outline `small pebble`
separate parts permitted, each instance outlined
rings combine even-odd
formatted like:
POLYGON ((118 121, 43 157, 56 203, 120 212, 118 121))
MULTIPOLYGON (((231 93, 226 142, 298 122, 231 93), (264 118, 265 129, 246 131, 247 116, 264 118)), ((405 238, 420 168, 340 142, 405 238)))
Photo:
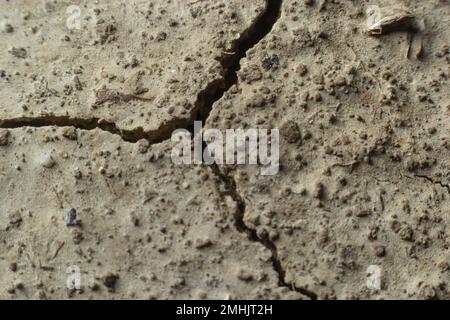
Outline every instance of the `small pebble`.
POLYGON ((76 211, 74 208, 70 208, 67 213, 66 221, 66 225, 68 226, 72 226, 76 225, 76 220, 77 216, 76 211))
POLYGON ((41 161, 41 166, 45 168, 49 169, 55 166, 56 163, 55 162, 51 155, 45 154, 47 155, 44 155, 41 161))

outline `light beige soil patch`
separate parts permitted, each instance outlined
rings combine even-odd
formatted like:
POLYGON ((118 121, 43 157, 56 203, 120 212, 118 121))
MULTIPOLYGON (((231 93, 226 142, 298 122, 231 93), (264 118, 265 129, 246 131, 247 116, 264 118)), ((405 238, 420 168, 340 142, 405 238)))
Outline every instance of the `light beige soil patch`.
POLYGON ((445 1, 296 1, 292 0, 216 1, 136 1, 80 2, 80 29, 67 28, 69 2, 33 1, 0 2, 0 39, 4 45, 0 52, 0 142, 0 269, 8 270, 0 280, 0 298, 256 298, 368 299, 391 298, 449 298, 450 259, 448 249, 450 189, 450 19, 450 5, 445 1), (281 129, 280 172, 273 176, 261 176, 258 166, 174 166, 170 158, 172 129, 191 127, 194 119, 206 120, 208 128, 230 129, 247 128, 281 129), (79 266, 83 290, 66 290, 67 267, 79 266), (80 225, 66 226, 68 209, 75 208, 80 225))

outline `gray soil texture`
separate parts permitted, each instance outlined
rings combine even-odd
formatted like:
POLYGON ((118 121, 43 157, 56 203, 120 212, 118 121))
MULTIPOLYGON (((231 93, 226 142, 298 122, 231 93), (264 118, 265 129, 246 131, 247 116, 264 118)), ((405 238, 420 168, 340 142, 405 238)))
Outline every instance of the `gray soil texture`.
POLYGON ((450 299, 450 0, 101 0, 0 0, 0 299, 450 299), (257 165, 176 165, 172 160, 172 132, 177 129, 192 130, 194 120, 202 120, 205 129, 280 129, 280 166, 278 174, 264 177, 257 165))

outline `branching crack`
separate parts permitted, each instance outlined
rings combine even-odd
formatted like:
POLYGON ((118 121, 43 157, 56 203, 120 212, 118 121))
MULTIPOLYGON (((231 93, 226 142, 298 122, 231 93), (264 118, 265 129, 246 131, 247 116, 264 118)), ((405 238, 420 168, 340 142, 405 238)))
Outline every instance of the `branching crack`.
POLYGON ((266 9, 261 12, 254 23, 246 30, 241 35, 232 45, 232 50, 235 54, 223 53, 218 60, 222 66, 223 74, 221 79, 217 79, 208 84, 205 88, 198 93, 195 104, 187 118, 174 118, 160 125, 157 129, 149 131, 144 131, 142 127, 131 130, 120 129, 115 123, 107 120, 93 117, 88 117, 84 118, 80 117, 46 115, 37 117, 31 116, 0 120, 0 128, 9 129, 24 127, 45 127, 49 126, 64 127, 72 126, 79 129, 90 130, 98 129, 109 132, 113 134, 120 135, 124 141, 134 143, 142 139, 148 140, 151 144, 160 143, 171 138, 173 131, 177 129, 185 129, 193 131, 193 120, 206 121, 212 109, 213 104, 222 98, 225 93, 237 82, 237 73, 240 68, 240 61, 245 55, 247 51, 255 45, 269 33, 280 15, 282 0, 267 0, 266 9))
MULTIPOLYGON (((241 40, 237 47, 237 53, 223 66, 227 71, 225 78, 225 86, 222 90, 218 91, 216 97, 207 102, 201 109, 197 120, 206 121, 208 118, 215 102, 221 99, 224 94, 235 84, 238 82, 237 74, 241 67, 240 63, 241 59, 245 57, 247 51, 252 48, 262 40, 269 34, 280 17, 281 16, 282 0, 267 0, 267 4, 265 12, 261 15, 257 21, 241 38, 241 40)), ((246 206, 245 202, 237 190, 237 186, 234 179, 221 171, 217 164, 212 166, 212 170, 216 177, 225 184, 228 194, 237 204, 237 208, 234 219, 236 228, 240 233, 245 233, 250 241, 258 242, 271 251, 271 259, 274 271, 277 273, 279 285, 300 293, 312 299, 317 299, 317 295, 307 289, 295 287, 293 284, 286 283, 285 278, 286 273, 280 261, 277 248, 273 242, 266 238, 263 239, 257 236, 256 230, 251 228, 245 224, 244 217, 246 210, 246 206)))
MULTIPOLYGON (((238 82, 237 73, 240 69, 240 60, 245 57, 247 51, 257 44, 268 35, 281 15, 282 0, 267 0, 267 5, 266 10, 251 29, 243 36, 246 40, 241 42, 238 46, 238 54, 234 56, 228 68, 228 72, 225 78, 225 89, 217 95, 216 99, 209 101, 201 111, 199 120, 205 121, 207 120, 215 102, 221 99, 225 92, 238 82)), ((237 208, 234 219, 236 228, 240 233, 245 233, 250 241, 258 242, 271 251, 271 261, 275 272, 277 273, 279 285, 300 293, 313 300, 317 299, 317 295, 309 290, 303 288, 299 288, 291 284, 286 283, 285 278, 286 273, 279 258, 278 251, 274 243, 268 239, 258 237, 256 230, 247 226, 244 220, 244 216, 246 211, 246 206, 245 202, 238 192, 236 183, 234 179, 220 170, 219 166, 216 164, 212 166, 212 170, 216 177, 225 184, 228 194, 237 204, 237 208)))
POLYGON ((152 144, 160 143, 170 139, 173 132, 177 129, 185 129, 192 130, 192 124, 199 116, 200 110, 204 110, 209 103, 217 94, 223 86, 223 80, 217 80, 212 82, 198 94, 196 104, 188 118, 172 118, 164 123, 156 129, 146 131, 141 127, 129 130, 119 128, 116 123, 103 119, 95 117, 80 117, 49 115, 22 117, 0 120, 0 128, 7 129, 12 129, 24 127, 73 127, 84 130, 92 130, 99 129, 120 136, 123 140, 131 143, 135 143, 142 139, 146 139, 152 144))
MULTIPOLYGON (((196 104, 192 110, 189 118, 180 119, 176 118, 165 123, 153 131, 144 131, 142 127, 131 130, 119 129, 115 123, 98 118, 79 118, 67 116, 22 117, 8 120, 0 120, 0 128, 6 128, 11 129, 23 127, 74 127, 78 129, 89 130, 100 129, 118 135, 125 141, 134 143, 142 139, 146 139, 151 143, 159 143, 171 138, 172 132, 177 129, 187 129, 192 131, 194 119, 205 122, 208 118, 215 102, 221 99, 226 92, 239 81, 237 74, 241 67, 240 62, 245 57, 248 50, 252 48, 268 35, 281 15, 282 0, 266 0, 266 8, 256 19, 255 23, 242 33, 240 38, 234 42, 232 55, 225 54, 219 59, 224 73, 222 78, 211 83, 198 94, 196 104)), ((245 233, 250 241, 257 242, 270 250, 273 267, 278 276, 279 285, 300 293, 312 299, 317 299, 317 295, 309 290, 286 283, 285 278, 286 273, 282 266, 275 244, 268 239, 258 237, 256 231, 245 224, 244 219, 246 208, 245 202, 238 192, 235 180, 221 171, 217 165, 213 165, 212 170, 218 179, 226 185, 227 193, 237 204, 237 210, 234 217, 236 229, 241 233, 245 233)))

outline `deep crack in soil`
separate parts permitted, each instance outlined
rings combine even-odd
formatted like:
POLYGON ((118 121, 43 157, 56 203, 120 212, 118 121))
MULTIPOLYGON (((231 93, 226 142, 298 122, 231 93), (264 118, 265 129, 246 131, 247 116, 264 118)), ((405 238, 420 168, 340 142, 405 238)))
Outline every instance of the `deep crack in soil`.
POLYGON ((185 120, 176 118, 172 119, 156 130, 148 131, 144 131, 142 127, 139 127, 132 130, 119 129, 114 122, 111 122, 104 119, 94 117, 84 118, 80 118, 68 116, 64 116, 46 115, 47 116, 29 117, 23 117, 11 119, 0 120, 0 128, 8 129, 12 129, 24 127, 32 127, 36 128, 45 127, 74 127, 83 130, 92 130, 99 129, 120 136, 122 140, 132 143, 135 143, 142 139, 146 139, 152 144, 160 143, 166 140, 170 139, 172 133, 175 129, 189 127, 185 125, 185 120))
MULTIPOLYGON (((235 84, 238 82, 237 74, 241 67, 240 62, 246 56, 246 52, 255 46, 268 35, 281 15, 282 0, 267 0, 268 4, 266 10, 254 25, 247 32, 241 39, 244 38, 237 46, 237 54, 223 64, 224 69, 227 70, 224 81, 226 86, 218 91, 200 108, 197 120, 204 122, 208 119, 210 113, 215 102, 221 99, 226 92, 235 84)), ((258 242, 271 251, 271 260, 275 271, 278 275, 279 285, 300 293, 311 299, 318 299, 316 294, 303 288, 299 288, 285 282, 285 271, 282 266, 275 244, 267 238, 261 238, 257 236, 256 230, 249 227, 245 224, 244 219, 246 208, 245 202, 238 192, 235 180, 230 176, 223 173, 217 164, 213 164, 212 169, 213 173, 225 184, 228 194, 237 204, 237 211, 235 215, 235 226, 238 231, 246 234, 249 240, 254 242, 258 242)))
MULTIPOLYGON (((267 6, 265 12, 259 17, 254 25, 241 36, 240 40, 235 49, 236 54, 222 61, 222 66, 226 72, 224 78, 224 86, 218 88, 217 92, 211 92, 207 99, 202 101, 197 118, 198 121, 206 122, 215 103, 220 100, 227 91, 234 85, 238 83, 238 78, 237 74, 241 67, 240 62, 246 55, 247 51, 255 46, 269 34, 273 27, 281 16, 282 0, 267 0, 267 6)), ((299 288, 285 282, 285 271, 281 264, 275 244, 267 238, 262 238, 258 237, 256 231, 245 224, 244 219, 246 208, 245 202, 238 192, 235 180, 230 176, 222 172, 217 164, 214 164, 211 169, 218 179, 224 183, 228 194, 237 204, 237 211, 234 218, 236 229, 241 233, 245 233, 250 241, 258 242, 270 250, 273 267, 278 276, 279 285, 300 293, 311 299, 317 299, 317 295, 303 288, 299 288)), ((193 130, 191 126, 191 134, 193 130)))
POLYGON ((226 92, 235 84, 238 82, 238 78, 237 74, 241 67, 240 62, 246 55, 247 51, 251 49, 266 37, 280 17, 281 15, 282 0, 266 0, 267 4, 266 9, 257 19, 255 23, 246 30, 236 42, 234 46, 235 55, 226 55, 219 60, 225 72, 224 79, 222 86, 217 88, 217 90, 212 92, 208 95, 200 98, 200 105, 199 112, 197 116, 197 120, 204 121, 208 118, 214 103, 221 99, 226 92))
MULTIPOLYGON (((56 116, 26 117, 4 120, 0 120, 0 128, 13 129, 23 127, 73 127, 84 130, 100 129, 118 135, 125 141, 134 143, 144 138, 151 143, 159 143, 171 138, 172 132, 177 129, 187 129, 193 132, 193 124, 194 120, 206 122, 215 103, 220 100, 227 91, 238 82, 237 74, 241 67, 240 62, 246 55, 247 51, 255 46, 269 34, 281 15, 282 0, 267 0, 266 9, 262 12, 253 25, 248 28, 234 44, 233 55, 224 54, 219 60, 223 69, 223 79, 210 84, 198 94, 196 103, 189 119, 174 119, 164 124, 155 131, 146 132, 141 128, 130 130, 119 129, 116 124, 99 118, 78 118, 66 116, 56 116)), ((244 219, 246 204, 238 192, 235 180, 220 170, 217 164, 212 165, 212 171, 217 178, 224 183, 228 194, 237 204, 237 211, 234 216, 236 229, 241 233, 245 233, 250 241, 258 242, 270 250, 273 267, 278 276, 279 285, 300 293, 311 299, 317 299, 317 295, 303 288, 299 288, 285 282, 285 271, 281 264, 275 244, 267 238, 258 237, 256 231, 245 224, 244 219)))
POLYGON ((21 117, 3 120, 0 120, 0 128, 9 129, 24 127, 44 127, 51 126, 64 127, 71 126, 79 129, 90 130, 98 129, 118 135, 125 141, 134 143, 142 139, 147 139, 151 144, 160 143, 171 138, 172 133, 177 129, 186 129, 193 132, 193 124, 195 120, 206 122, 214 103, 222 98, 225 93, 235 84, 238 82, 237 73, 240 69, 240 61, 245 56, 247 51, 253 47, 263 39, 270 31, 280 16, 281 10, 282 0, 267 0, 266 10, 261 13, 253 24, 246 30, 241 35, 232 45, 232 50, 235 54, 223 53, 218 60, 222 67, 223 77, 210 83, 197 94, 197 99, 189 117, 183 119, 175 118, 164 123, 157 129, 150 131, 144 131, 141 127, 131 130, 126 130, 118 128, 116 124, 99 118, 91 117, 82 118, 78 117, 48 115, 35 117, 21 117))

